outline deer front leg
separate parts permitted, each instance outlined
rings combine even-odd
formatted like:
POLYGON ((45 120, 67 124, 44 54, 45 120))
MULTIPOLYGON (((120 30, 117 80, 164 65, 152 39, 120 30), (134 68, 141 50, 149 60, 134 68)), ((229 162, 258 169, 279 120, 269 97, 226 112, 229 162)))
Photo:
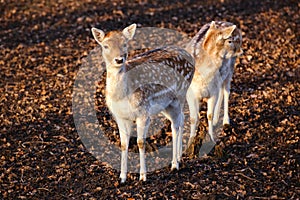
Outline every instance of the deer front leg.
POLYGON ((224 91, 223 85, 222 88, 219 88, 219 94, 218 98, 214 112, 213 119, 213 126, 216 126, 219 120, 219 119, 221 108, 222 103, 224 94, 223 89, 224 91))
POLYGON ((223 125, 230 124, 229 113, 229 99, 230 91, 231 77, 225 80, 223 89, 224 93, 224 112, 223 125))
POLYGON ((137 143, 139 148, 140 162, 140 180, 145 181, 146 181, 146 171, 145 152, 145 142, 146 134, 148 131, 150 120, 148 117, 140 117, 142 118, 137 118, 136 122, 137 126, 137 143))
POLYGON ((192 144, 195 137, 198 124, 198 119, 199 105, 199 101, 198 99, 193 92, 191 88, 189 88, 187 92, 187 101, 189 109, 190 115, 190 135, 187 148, 192 144))
POLYGON ((213 131, 213 115, 215 108, 217 99, 218 99, 219 94, 218 90, 215 95, 213 95, 208 99, 207 104, 208 109, 207 110, 208 125, 209 131, 208 130, 211 140, 211 141, 215 143, 213 131))
POLYGON ((131 128, 132 122, 124 119, 118 118, 116 118, 119 130, 121 143, 121 174, 120 172, 121 183, 123 183, 126 181, 127 175, 127 166, 128 152, 128 148, 131 130, 131 128))

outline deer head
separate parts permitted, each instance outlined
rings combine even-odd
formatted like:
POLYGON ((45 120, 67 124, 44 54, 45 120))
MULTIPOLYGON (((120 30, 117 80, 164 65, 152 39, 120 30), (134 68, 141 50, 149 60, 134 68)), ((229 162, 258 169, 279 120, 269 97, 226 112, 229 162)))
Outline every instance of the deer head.
POLYGON ((101 30, 96 28, 92 28, 92 32, 93 36, 98 43, 99 43, 102 48, 102 53, 105 63, 109 66, 119 67, 123 65, 125 62, 127 58, 128 50, 128 43, 133 37, 135 33, 136 29, 136 24, 132 24, 121 31, 112 31, 105 35, 104 31, 101 30))

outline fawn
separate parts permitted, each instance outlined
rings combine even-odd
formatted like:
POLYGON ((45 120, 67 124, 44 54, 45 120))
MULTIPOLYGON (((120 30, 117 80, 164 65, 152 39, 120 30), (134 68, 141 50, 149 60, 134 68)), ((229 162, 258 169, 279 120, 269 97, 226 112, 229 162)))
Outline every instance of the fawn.
POLYGON ((187 93, 187 100, 190 112, 191 130, 188 146, 191 144, 195 136, 198 123, 199 101, 203 98, 208 98, 207 105, 207 115, 209 128, 208 132, 212 142, 215 142, 213 135, 213 126, 217 124, 219 117, 220 109, 224 95, 224 112, 223 125, 229 124, 228 104, 230 89, 230 84, 233 74, 236 57, 242 54, 243 52, 241 48, 242 38, 241 32, 233 23, 219 21, 213 22, 204 25, 188 44, 185 49, 195 58, 195 68, 196 68, 193 80, 187 93))
POLYGON ((164 47, 152 50, 135 57, 127 61, 128 43, 134 36, 136 29, 136 25, 132 24, 121 31, 112 31, 105 35, 103 31, 92 27, 92 33, 95 39, 102 48, 102 53, 106 66, 107 73, 106 82, 106 102, 118 125, 121 143, 121 170, 120 177, 122 183, 126 181, 127 173, 127 163, 129 139, 133 123, 135 120, 137 128, 137 142, 139 150, 140 160, 140 180, 146 181, 145 144, 145 139, 148 129, 150 121, 150 116, 161 113, 171 122, 173 146, 172 169, 178 169, 182 151, 182 135, 184 122, 183 107, 187 91, 193 78, 194 70, 194 59, 186 50, 175 47, 164 47))

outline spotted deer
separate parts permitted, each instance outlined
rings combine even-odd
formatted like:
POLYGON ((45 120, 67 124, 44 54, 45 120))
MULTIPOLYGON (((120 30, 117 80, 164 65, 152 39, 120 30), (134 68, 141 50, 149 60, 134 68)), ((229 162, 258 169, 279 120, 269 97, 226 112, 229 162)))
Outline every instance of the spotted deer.
POLYGON ((208 98, 207 103, 208 132, 212 142, 215 142, 213 134, 213 127, 217 124, 219 117, 220 109, 224 96, 224 112, 223 125, 229 124, 228 105, 230 89, 230 85, 233 74, 236 57, 242 54, 243 52, 241 48, 242 39, 241 32, 233 23, 219 21, 213 22, 204 25, 188 44, 185 49, 195 58, 195 73, 189 89, 187 93, 187 100, 190 112, 191 128, 190 138, 188 144, 189 146, 191 144, 195 136, 198 123, 199 101, 203 98, 208 98))
POLYGON ((127 175, 127 163, 129 139, 132 129, 133 122, 135 121, 137 128, 137 142, 139 150, 140 160, 140 180, 146 181, 145 144, 145 139, 148 129, 151 116, 161 113, 171 121, 173 154, 171 166, 172 169, 178 169, 182 151, 182 135, 184 122, 183 107, 187 91, 193 77, 194 71, 194 60, 192 56, 183 49, 175 47, 164 47, 152 50, 137 56, 131 59, 127 59, 128 47, 128 43, 134 36, 136 29, 136 25, 132 24, 121 31, 112 31, 106 34, 103 31, 96 28, 92 28, 92 35, 102 48, 102 53, 106 66, 107 73, 106 82, 106 102, 117 123, 120 135, 121 145, 121 172, 120 174, 121 182, 125 182, 127 175))

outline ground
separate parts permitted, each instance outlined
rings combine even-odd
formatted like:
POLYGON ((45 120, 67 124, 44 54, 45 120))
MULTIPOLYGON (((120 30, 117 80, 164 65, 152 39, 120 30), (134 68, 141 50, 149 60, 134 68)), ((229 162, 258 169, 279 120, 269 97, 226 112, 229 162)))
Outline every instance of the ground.
MULTIPOLYGON (((0 150, 0 199, 203 199, 300 199, 299 171, 300 89, 299 37, 300 27, 299 1, 295 0, 278 1, 263 1, 259 0, 245 1, 240 0, 222 1, 158 1, 145 0, 137 1, 108 1, 102 0, 62 1, 11 1, 0 1, 0 50, 0 150), (119 184, 119 172, 98 161, 84 146, 75 127, 72 108, 72 97, 74 82, 83 60, 97 45, 91 36, 90 28, 95 26, 106 30, 120 29, 135 22, 141 27, 152 27, 169 28, 192 36, 206 23, 214 20, 221 20, 233 22, 242 30, 244 54, 237 60, 230 99, 230 109, 231 125, 224 128, 217 146, 206 157, 191 157, 185 156, 179 170, 171 172, 169 166, 148 173, 148 181, 144 183, 138 182, 138 174, 130 173, 126 184, 119 184)), ((104 115, 109 115, 104 103, 100 101, 97 106, 99 120, 107 120, 106 124, 113 123, 113 119, 104 115)), ((205 107, 201 107, 201 113, 205 122, 205 107)), ((200 133, 208 127, 203 126, 198 129, 200 133)), ((116 133, 117 129, 112 125, 111 132, 116 133)), ((118 141, 118 137, 114 136, 110 139, 118 141)))

